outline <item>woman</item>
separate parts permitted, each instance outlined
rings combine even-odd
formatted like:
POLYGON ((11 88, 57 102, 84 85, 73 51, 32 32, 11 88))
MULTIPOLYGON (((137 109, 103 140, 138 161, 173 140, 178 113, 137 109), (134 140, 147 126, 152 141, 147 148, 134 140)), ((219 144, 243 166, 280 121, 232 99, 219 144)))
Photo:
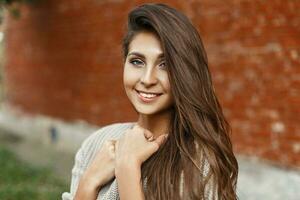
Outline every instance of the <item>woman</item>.
POLYGON ((144 4, 129 12, 128 29, 123 41, 124 67, 123 81, 126 94, 139 116, 137 122, 131 123, 117 123, 102 128, 86 139, 77 153, 72 173, 71 193, 63 193, 63 200, 72 199, 111 199, 132 200, 149 199, 153 200, 200 199, 223 199, 228 200, 237 199, 236 192, 236 186, 238 171, 238 165, 232 150, 232 146, 229 138, 230 128, 223 115, 222 110, 215 94, 208 66, 206 54, 202 42, 198 33, 186 16, 174 9, 164 4, 144 4))

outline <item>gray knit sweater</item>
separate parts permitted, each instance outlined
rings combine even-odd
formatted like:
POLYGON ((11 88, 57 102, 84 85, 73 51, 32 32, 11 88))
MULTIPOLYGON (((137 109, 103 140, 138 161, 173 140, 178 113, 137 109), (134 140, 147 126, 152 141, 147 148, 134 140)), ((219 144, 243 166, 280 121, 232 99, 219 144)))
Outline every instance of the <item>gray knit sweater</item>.
MULTIPOLYGON (((121 137, 125 130, 133 127, 137 123, 133 122, 129 122, 127 123, 117 123, 102 127, 97 131, 92 134, 86 139, 84 141, 79 149, 76 154, 75 159, 75 163, 72 169, 72 175, 70 188, 70 192, 64 192, 62 195, 62 200, 73 200, 79 183, 80 178, 91 162, 94 158, 97 152, 104 142, 104 141, 112 139, 117 139, 121 137)), ((98 194, 97 200, 119 200, 118 188, 116 179, 114 179, 102 187, 98 194)), ((212 199, 212 186, 206 190, 206 195, 207 199, 212 199)), ((146 180, 144 180, 143 184, 144 190, 146 186, 146 180)), ((207 167, 205 171, 209 170, 207 167)))

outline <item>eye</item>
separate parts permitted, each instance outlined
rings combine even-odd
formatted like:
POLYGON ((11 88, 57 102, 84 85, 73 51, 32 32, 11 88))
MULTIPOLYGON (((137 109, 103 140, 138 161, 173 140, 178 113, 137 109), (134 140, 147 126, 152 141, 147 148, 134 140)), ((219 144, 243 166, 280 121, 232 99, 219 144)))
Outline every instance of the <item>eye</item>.
POLYGON ((166 69, 166 64, 167 63, 163 62, 161 63, 160 63, 159 67, 165 69, 166 69))
POLYGON ((139 59, 134 59, 130 60, 130 63, 136 66, 140 66, 144 64, 144 62, 139 59))

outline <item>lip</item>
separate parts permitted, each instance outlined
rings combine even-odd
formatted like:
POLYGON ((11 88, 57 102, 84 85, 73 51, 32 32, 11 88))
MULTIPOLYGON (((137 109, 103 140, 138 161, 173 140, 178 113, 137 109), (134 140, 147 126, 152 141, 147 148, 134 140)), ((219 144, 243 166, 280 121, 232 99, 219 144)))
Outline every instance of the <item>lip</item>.
POLYGON ((145 92, 140 90, 134 89, 138 92, 140 92, 148 94, 152 94, 161 95, 163 93, 153 92, 145 92))
POLYGON ((140 95, 138 90, 136 90, 134 91, 138 94, 137 95, 141 101, 148 103, 152 102, 159 98, 159 96, 160 96, 163 94, 161 93, 158 95, 154 97, 150 98, 146 98, 141 95, 140 95))

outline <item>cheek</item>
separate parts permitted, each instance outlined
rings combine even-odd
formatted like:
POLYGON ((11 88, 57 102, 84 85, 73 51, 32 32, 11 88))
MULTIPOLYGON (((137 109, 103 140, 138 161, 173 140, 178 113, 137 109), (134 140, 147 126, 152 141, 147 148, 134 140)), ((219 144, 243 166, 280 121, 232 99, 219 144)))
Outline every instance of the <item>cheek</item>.
POLYGON ((134 70, 129 66, 125 65, 124 67, 123 78, 123 82, 124 86, 128 88, 128 87, 132 87, 138 80, 138 75, 136 71, 134 70))
POLYGON ((160 75, 160 82, 161 82, 163 87, 166 93, 167 91, 169 94, 170 90, 170 84, 167 73, 164 73, 160 75))
POLYGON ((170 92, 171 90, 169 81, 168 78, 164 84, 167 91, 170 92))
POLYGON ((165 93, 169 94, 168 95, 168 100, 170 103, 171 104, 175 103, 174 102, 174 98, 171 90, 171 87, 168 76, 166 73, 165 76, 162 77, 161 82, 163 86, 165 93))

